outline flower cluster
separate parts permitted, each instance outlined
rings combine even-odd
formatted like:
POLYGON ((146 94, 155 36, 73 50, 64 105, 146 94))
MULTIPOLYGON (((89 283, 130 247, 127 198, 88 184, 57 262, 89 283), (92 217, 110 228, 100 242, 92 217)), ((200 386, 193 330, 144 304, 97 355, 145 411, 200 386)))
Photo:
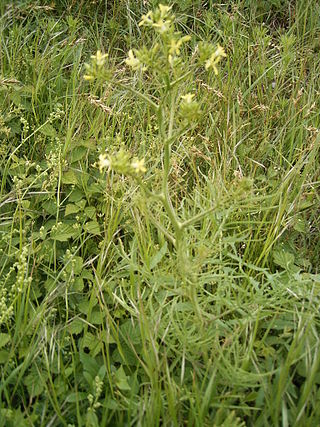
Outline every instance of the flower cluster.
POLYGON ((172 6, 168 6, 160 4, 159 3, 159 7, 154 11, 150 11, 145 15, 143 15, 141 21, 139 22, 139 26, 144 26, 153 27, 158 33, 163 34, 171 30, 172 30, 174 20, 174 16, 171 12, 172 6))
POLYGON ((107 156, 107 154, 100 154, 98 164, 98 166, 101 173, 104 170, 113 170, 118 173, 125 175, 138 176, 146 172, 145 164, 144 159, 140 159, 136 158, 130 159, 130 155, 128 153, 121 149, 116 155, 112 156, 107 156))
POLYGON ((225 51, 223 47, 219 45, 219 43, 215 49, 213 45, 206 42, 202 42, 198 44, 199 58, 199 62, 200 64, 204 64, 205 68, 207 71, 211 69, 214 71, 215 75, 218 75, 218 70, 217 66, 219 62, 220 62, 222 58, 227 56, 225 51))
MULTIPOLYGON (((173 65, 175 59, 179 56, 181 52, 181 48, 183 44, 191 39, 191 35, 187 35, 180 38, 178 38, 172 37, 169 42, 168 59, 170 65, 173 65)), ((178 34, 180 33, 175 33, 178 34)))
POLYGON ((195 95, 191 93, 187 93, 186 95, 181 96, 182 101, 181 101, 179 110, 180 116, 184 122, 189 123, 191 123, 198 120, 201 115, 202 112, 200 106, 198 102, 194 100, 195 95))
POLYGON ((87 74, 84 75, 83 78, 88 81, 92 81, 104 74, 104 67, 108 54, 103 54, 99 49, 96 54, 97 55, 91 55, 91 63, 89 64, 85 64, 85 69, 86 67, 87 74))
POLYGON ((9 270, 2 283, 0 289, 0 325, 9 321, 14 312, 14 301, 16 296, 24 291, 26 287, 31 284, 32 278, 28 276, 28 250, 29 250, 27 246, 23 246, 20 254, 17 254, 18 260, 14 264, 9 270))
POLYGON ((222 58, 227 56, 225 52, 224 48, 219 45, 218 45, 216 49, 212 54, 205 64, 205 69, 207 70, 211 68, 212 68, 215 74, 218 75, 218 73, 217 64, 220 62, 222 58))

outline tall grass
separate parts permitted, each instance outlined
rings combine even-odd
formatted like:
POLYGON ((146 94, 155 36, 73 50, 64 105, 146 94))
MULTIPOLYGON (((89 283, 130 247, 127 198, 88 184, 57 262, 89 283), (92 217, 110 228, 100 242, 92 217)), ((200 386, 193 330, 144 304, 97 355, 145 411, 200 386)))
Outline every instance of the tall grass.
POLYGON ((192 35, 189 55, 199 39, 224 46, 228 54, 217 78, 207 79, 202 72, 186 84, 185 92, 195 91, 205 113, 196 127, 179 139, 173 148, 169 185, 173 205, 183 220, 215 207, 207 216, 189 226, 184 236, 188 257, 181 276, 174 247, 163 231, 170 231, 170 223, 159 202, 151 205, 132 179, 112 173, 103 176, 95 165, 100 152, 117 152, 122 146, 134 156, 147 159, 146 182, 153 176, 155 189, 161 182, 162 146, 157 135, 156 117, 132 91, 89 85, 83 80, 84 65, 99 48, 107 53, 118 78, 138 90, 152 88, 154 83, 128 72, 123 63, 130 49, 151 41, 138 25, 141 15, 159 2, 48 2, 0 2, 0 136, 1 140, 0 257, 0 426, 161 426, 314 426, 319 424, 319 285, 319 62, 320 9, 316 0, 267 2, 241 0, 224 4, 184 1, 173 4, 180 31, 192 35))

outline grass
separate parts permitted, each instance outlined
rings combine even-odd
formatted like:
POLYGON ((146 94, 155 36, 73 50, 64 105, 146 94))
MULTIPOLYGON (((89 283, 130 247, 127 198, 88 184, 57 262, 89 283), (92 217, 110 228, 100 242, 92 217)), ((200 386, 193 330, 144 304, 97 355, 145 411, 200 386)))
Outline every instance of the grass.
POLYGON ((143 90, 156 98, 162 89, 156 82, 129 71, 124 62, 129 49, 153 42, 149 34, 138 26, 141 15, 159 2, 60 1, 4 1, 0 3, 0 139, 1 146, 0 247, 0 426, 230 426, 314 426, 320 424, 319 235, 319 62, 320 9, 317 0, 259 2, 244 0, 221 3, 211 2, 178 1, 174 4, 179 30, 193 37, 182 55, 192 53, 199 39, 224 46, 229 56, 221 63, 218 78, 201 72, 184 82, 183 93, 196 92, 203 112, 198 122, 172 145, 169 187, 172 205, 182 222, 199 215, 184 231, 184 256, 180 259, 168 234, 174 231, 167 212, 158 200, 151 201, 131 178, 114 172, 102 175, 94 164, 105 150, 112 154, 122 147, 147 163, 145 179, 156 190, 161 187, 163 141, 159 138, 155 113, 135 92, 143 90), (124 87, 86 83, 84 65, 99 48, 109 53, 108 64, 124 87))

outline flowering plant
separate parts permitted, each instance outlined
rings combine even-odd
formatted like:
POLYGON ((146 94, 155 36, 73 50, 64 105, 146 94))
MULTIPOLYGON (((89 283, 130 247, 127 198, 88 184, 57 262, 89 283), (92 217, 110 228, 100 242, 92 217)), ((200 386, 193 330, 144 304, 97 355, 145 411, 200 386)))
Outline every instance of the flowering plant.
MULTIPOLYGON (((153 44, 149 47, 144 46, 139 49, 130 49, 124 63, 135 76, 137 72, 143 84, 143 79, 147 78, 155 83, 156 90, 138 90, 132 85, 112 78, 112 86, 127 90, 146 103, 157 117, 158 138, 162 143, 162 182, 160 191, 156 192, 149 187, 144 179, 144 175, 148 172, 143 159, 131 158, 129 154, 121 149, 117 154, 101 153, 97 164, 101 172, 113 170, 118 173, 133 177, 149 199, 155 200, 161 203, 171 223, 172 230, 168 230, 155 220, 155 224, 175 246, 178 253, 183 253, 183 232, 187 226, 207 215, 208 211, 199 214, 185 221, 181 221, 177 212, 172 203, 169 188, 169 178, 171 170, 171 155, 172 147, 179 138, 195 126, 203 113, 195 91, 185 93, 185 84, 201 67, 209 73, 218 74, 218 64, 227 55, 221 45, 215 46, 208 43, 199 43, 190 55, 182 55, 187 49, 187 44, 191 39, 191 35, 183 35, 176 28, 176 20, 172 11, 172 7, 160 4, 156 9, 142 16, 139 26, 146 31, 153 30, 153 44)), ((96 55, 91 57, 91 64, 87 64, 85 79, 90 82, 99 78, 99 73, 104 73, 103 69, 107 56, 98 51, 96 55)))

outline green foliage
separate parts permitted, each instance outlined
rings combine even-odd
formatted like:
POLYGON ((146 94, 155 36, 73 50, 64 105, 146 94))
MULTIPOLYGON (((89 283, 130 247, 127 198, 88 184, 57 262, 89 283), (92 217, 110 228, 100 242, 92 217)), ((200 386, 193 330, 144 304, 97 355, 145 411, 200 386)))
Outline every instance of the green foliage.
POLYGON ((315 426, 320 424, 319 397, 319 292, 320 286, 319 158, 319 6, 316 0, 259 2, 246 0, 220 2, 174 1, 171 8, 155 11, 160 2, 102 1, 20 1, 0 3, 0 426, 161 426, 315 426), (181 261, 177 262, 175 219, 184 226, 181 261), (171 125, 169 163, 164 166, 166 136, 171 125), (221 44, 229 56, 217 64, 215 53, 221 44), (169 198, 153 197, 167 187, 169 198), (138 26, 143 14, 149 26, 138 26), (160 20, 170 32, 161 33, 160 20), (174 120, 170 120, 170 106, 174 105, 174 120), (82 80, 93 72, 95 79, 82 80))

